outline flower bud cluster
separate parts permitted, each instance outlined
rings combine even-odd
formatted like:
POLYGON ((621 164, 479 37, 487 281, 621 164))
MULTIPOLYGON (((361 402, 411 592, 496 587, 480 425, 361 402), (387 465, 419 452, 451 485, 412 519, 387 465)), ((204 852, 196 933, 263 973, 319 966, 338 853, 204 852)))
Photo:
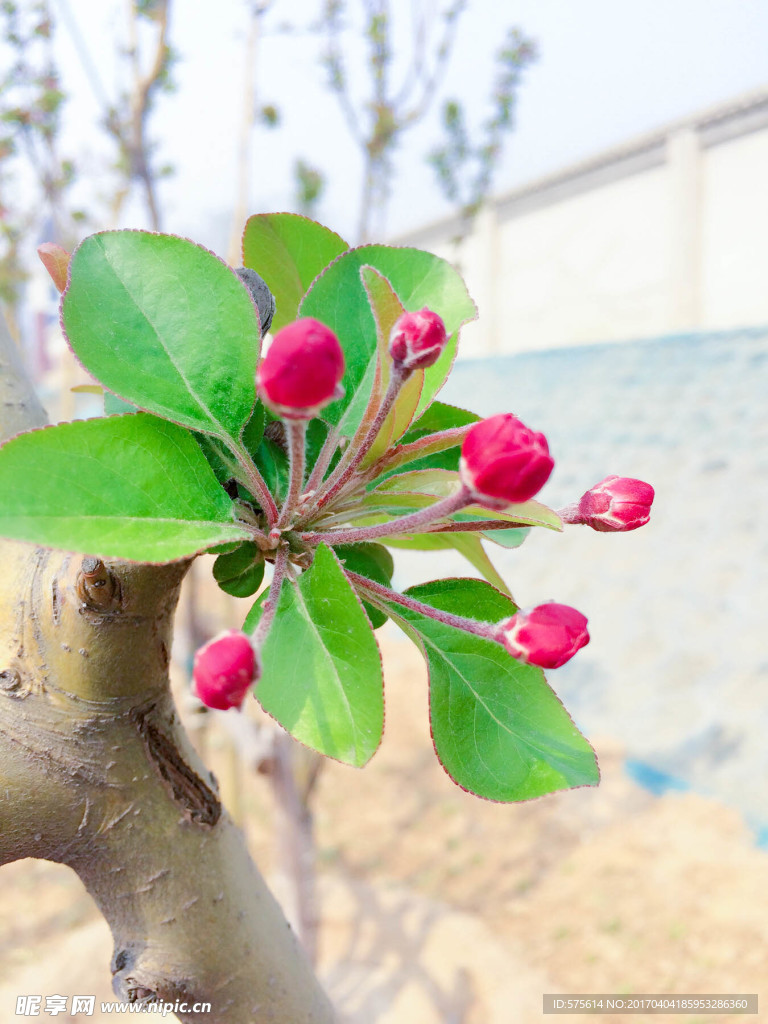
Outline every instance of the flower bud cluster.
MULTIPOLYGON (((258 369, 258 393, 267 406, 287 421, 291 483, 281 512, 269 521, 268 550, 275 550, 276 578, 266 607, 276 607, 280 583, 289 560, 310 556, 316 543, 347 544, 458 526, 450 517, 475 503, 491 510, 503 510, 534 498, 548 480, 555 465, 546 438, 511 414, 498 414, 473 424, 465 433, 459 460, 459 489, 432 504, 392 520, 360 526, 344 524, 311 528, 312 523, 332 520, 375 476, 376 461, 364 461, 396 402, 403 383, 413 371, 433 366, 444 350, 449 336, 440 315, 427 309, 403 313, 394 324, 387 343, 393 367, 386 393, 329 475, 325 476, 339 439, 333 431, 310 476, 304 484, 305 423, 343 394, 344 354, 333 330, 314 318, 301 318, 278 331, 258 369), (289 552, 289 543, 304 547, 289 552)), ((544 668, 559 668, 589 642, 586 617, 574 608, 553 601, 515 614, 501 623, 478 623, 422 606, 416 609, 498 642, 517 660, 544 668)), ((196 655, 194 671, 195 688, 203 703, 216 708, 240 707, 259 670, 254 650, 269 628, 264 618, 253 640, 233 630, 207 643, 196 655)), ((599 531, 629 531, 648 522, 654 489, 642 481, 610 476, 584 494, 580 501, 559 511, 564 522, 585 524, 599 531)), ((360 577, 360 585, 381 598, 416 607, 414 600, 360 577)))

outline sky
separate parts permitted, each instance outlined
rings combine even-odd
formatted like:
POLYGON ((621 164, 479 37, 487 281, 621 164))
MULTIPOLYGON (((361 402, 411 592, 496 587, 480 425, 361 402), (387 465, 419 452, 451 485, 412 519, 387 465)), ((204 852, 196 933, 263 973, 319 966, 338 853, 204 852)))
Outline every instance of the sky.
MULTIPOLYGON (((527 72, 519 93, 515 133, 508 139, 493 187, 498 194, 655 128, 768 83, 768 0, 471 0, 461 24, 440 97, 461 97, 476 124, 485 116, 492 75, 492 57, 509 25, 516 24, 536 41, 541 57, 527 72)), ((195 238, 221 252, 225 246, 235 185, 235 156, 245 74, 242 42, 246 24, 244 0, 175 0, 170 36, 180 58, 174 73, 178 91, 160 99, 151 123, 159 163, 172 163, 177 171, 161 187, 165 229, 195 238)), ((329 182, 317 217, 354 241, 361 185, 361 160, 332 94, 325 90, 317 37, 305 31, 286 34, 275 30, 287 18, 305 28, 317 13, 321 0, 276 0, 266 22, 255 74, 260 102, 277 104, 283 121, 279 130, 254 129, 255 164, 250 199, 252 213, 291 208, 293 162, 299 154, 324 171, 329 182)), ((97 94, 114 95, 121 73, 113 52, 124 40, 124 4, 108 0, 50 0, 59 22, 59 56, 69 100, 64 148, 96 169, 109 159, 109 146, 99 131, 97 94), (95 68, 99 86, 86 74, 70 28, 73 20, 95 68)), ((388 234, 407 231, 451 212, 423 158, 439 138, 436 103, 428 118, 406 136, 396 155, 396 173, 386 226, 388 234)), ((392 0, 404 54, 412 0, 392 0)), ((129 207, 124 226, 143 226, 140 206, 129 207)), ((91 180, 81 186, 92 194, 100 187, 91 180)), ((435 0, 421 0, 423 8, 439 8, 435 0)), ((349 71, 355 82, 355 66, 354 49, 349 71)))

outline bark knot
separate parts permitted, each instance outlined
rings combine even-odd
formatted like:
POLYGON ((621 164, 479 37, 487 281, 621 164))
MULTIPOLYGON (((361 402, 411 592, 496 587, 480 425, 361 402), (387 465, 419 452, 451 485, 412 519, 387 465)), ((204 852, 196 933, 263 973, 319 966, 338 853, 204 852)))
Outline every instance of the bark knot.
POLYGON ((0 693, 4 693, 8 696, 17 699, 22 699, 28 696, 31 691, 31 685, 25 679, 21 671, 13 666, 11 666, 0 672, 0 693))
POLYGON ((75 584, 77 594, 85 609, 96 612, 105 613, 119 610, 122 602, 122 593, 119 579, 101 560, 93 556, 85 556, 82 560, 80 569, 75 584))

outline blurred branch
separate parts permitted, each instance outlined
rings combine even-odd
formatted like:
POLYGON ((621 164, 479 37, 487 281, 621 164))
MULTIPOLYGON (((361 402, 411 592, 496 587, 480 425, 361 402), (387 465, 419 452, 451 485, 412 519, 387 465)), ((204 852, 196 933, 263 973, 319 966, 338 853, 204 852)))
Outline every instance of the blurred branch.
POLYGON ((300 213, 305 216, 313 218, 316 214, 316 209, 325 187, 325 179, 321 171, 311 165, 302 158, 298 158, 294 165, 294 172, 296 184, 296 204, 300 213))
MULTIPOLYGON (((468 0, 455 0, 444 12, 443 35, 435 50, 435 57, 431 72, 428 72, 428 60, 423 62, 416 59, 420 53, 428 57, 426 31, 424 27, 415 35, 414 56, 411 66, 415 70, 413 92, 417 89, 421 81, 421 95, 415 102, 410 111, 403 115, 407 124, 420 120, 424 116, 444 74, 447 62, 454 45, 460 17, 467 8, 468 0)), ((398 106, 406 104, 409 93, 403 89, 395 101, 398 106)))
POLYGON ((322 59, 329 76, 328 86, 336 93, 352 138, 359 146, 364 147, 366 142, 361 121, 353 104, 349 90, 341 43, 341 34, 344 28, 341 16, 344 8, 343 0, 326 0, 324 10, 321 16, 320 28, 326 32, 327 40, 327 47, 322 59))
POLYGON ((174 58, 168 39, 171 0, 128 0, 128 34, 129 42, 127 51, 132 73, 132 83, 129 93, 107 111, 105 122, 106 129, 118 145, 119 157, 118 167, 124 176, 125 185, 117 190, 112 206, 112 220, 117 221, 133 181, 141 182, 151 228, 159 231, 161 227, 161 215, 157 199, 156 184, 158 175, 151 163, 152 145, 148 137, 148 121, 156 95, 161 91, 169 91, 173 88, 170 73, 174 58), (147 70, 143 72, 139 40, 139 25, 141 18, 154 24, 156 33, 155 44, 151 52, 147 70))
MULTIPOLYGON (((258 88, 256 79, 257 57, 263 18, 273 5, 274 0, 252 0, 249 4, 249 23, 244 50, 244 81, 242 99, 242 111, 238 142, 237 161, 237 180, 227 255, 229 263, 233 266, 239 266, 241 262, 241 242, 243 227, 249 212, 249 193, 253 170, 252 148, 253 129, 257 114, 258 88)), ((279 122, 279 114, 275 107, 265 107, 261 117, 267 125, 274 126, 279 122)))
POLYGON ((47 231, 54 241, 64 242, 65 194, 75 175, 71 161, 61 160, 58 149, 62 110, 65 98, 53 54, 53 25, 47 0, 39 0, 23 5, 6 0, 0 7, 0 56, 5 70, 0 75, 0 299, 5 305, 10 323, 15 326, 20 290, 27 276, 20 253, 21 241, 47 218, 47 231), (17 187, 21 181, 24 185, 20 200, 17 187))
POLYGON ((369 97, 356 105, 355 98, 357 91, 351 87, 347 73, 342 38, 345 31, 346 0, 326 0, 320 24, 327 37, 323 62, 329 75, 328 84, 337 97, 353 140, 361 151, 363 159, 363 183, 358 233, 360 242, 369 239, 375 216, 383 217, 389 196, 391 180, 394 172, 393 153, 403 133, 420 122, 426 114, 442 80, 455 42, 459 18, 467 6, 467 0, 453 0, 437 15, 442 27, 438 40, 433 39, 437 33, 421 9, 413 18, 411 56, 398 89, 391 82, 393 52, 392 33, 392 14, 389 0, 362 0, 364 20, 362 35, 367 45, 366 72, 369 83, 369 97))
POLYGON ((495 59, 497 72, 492 97, 492 114, 482 125, 480 131, 481 138, 475 143, 471 141, 462 104, 455 99, 447 100, 443 107, 442 118, 445 142, 429 154, 428 161, 435 171, 438 183, 445 197, 452 203, 460 207, 463 224, 462 237, 466 234, 474 218, 489 194, 501 154, 504 136, 512 131, 517 93, 525 70, 537 57, 536 45, 517 28, 509 28, 503 45, 497 53, 495 59))

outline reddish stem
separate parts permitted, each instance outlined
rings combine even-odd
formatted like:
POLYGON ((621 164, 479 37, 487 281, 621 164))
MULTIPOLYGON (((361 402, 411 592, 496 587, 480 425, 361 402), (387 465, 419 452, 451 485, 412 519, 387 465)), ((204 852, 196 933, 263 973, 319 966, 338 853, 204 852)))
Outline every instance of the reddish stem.
POLYGON ((477 621, 446 612, 392 590, 363 576, 349 570, 345 570, 348 579, 360 590, 364 590, 373 603, 384 606, 383 610, 387 611, 386 604, 396 604, 450 626, 497 642, 497 624, 477 621))
POLYGON ((288 550, 287 545, 282 545, 276 550, 273 575, 267 598, 264 605, 262 615, 257 626, 252 635, 253 646, 258 650, 266 639, 277 609, 282 586, 288 567, 288 550))
POLYGON ((243 471, 244 477, 243 482, 258 501, 264 513, 270 528, 274 526, 278 519, 278 508, 266 483, 250 456, 244 448, 233 449, 239 465, 243 471))
POLYGON ((378 411, 368 430, 359 441, 354 437, 346 452, 321 490, 317 500, 314 504, 314 511, 318 511, 332 500, 341 490, 350 479, 367 454, 377 437, 395 401, 404 382, 411 372, 398 367, 393 367, 388 387, 378 411))
POLYGON ((301 540, 310 545, 316 544, 322 541, 330 545, 354 543, 373 540, 382 537, 419 532, 425 532, 425 528, 433 525, 436 521, 464 508, 474 500, 472 494, 466 487, 462 486, 458 492, 432 504, 426 508, 405 516, 372 526, 335 530, 299 533, 301 540))
POLYGON ((299 500, 301 494, 305 469, 305 442, 307 426, 307 420, 287 420, 286 425, 289 444, 289 490, 282 508, 276 525, 278 529, 284 529, 289 523, 292 515, 298 506, 299 500))

